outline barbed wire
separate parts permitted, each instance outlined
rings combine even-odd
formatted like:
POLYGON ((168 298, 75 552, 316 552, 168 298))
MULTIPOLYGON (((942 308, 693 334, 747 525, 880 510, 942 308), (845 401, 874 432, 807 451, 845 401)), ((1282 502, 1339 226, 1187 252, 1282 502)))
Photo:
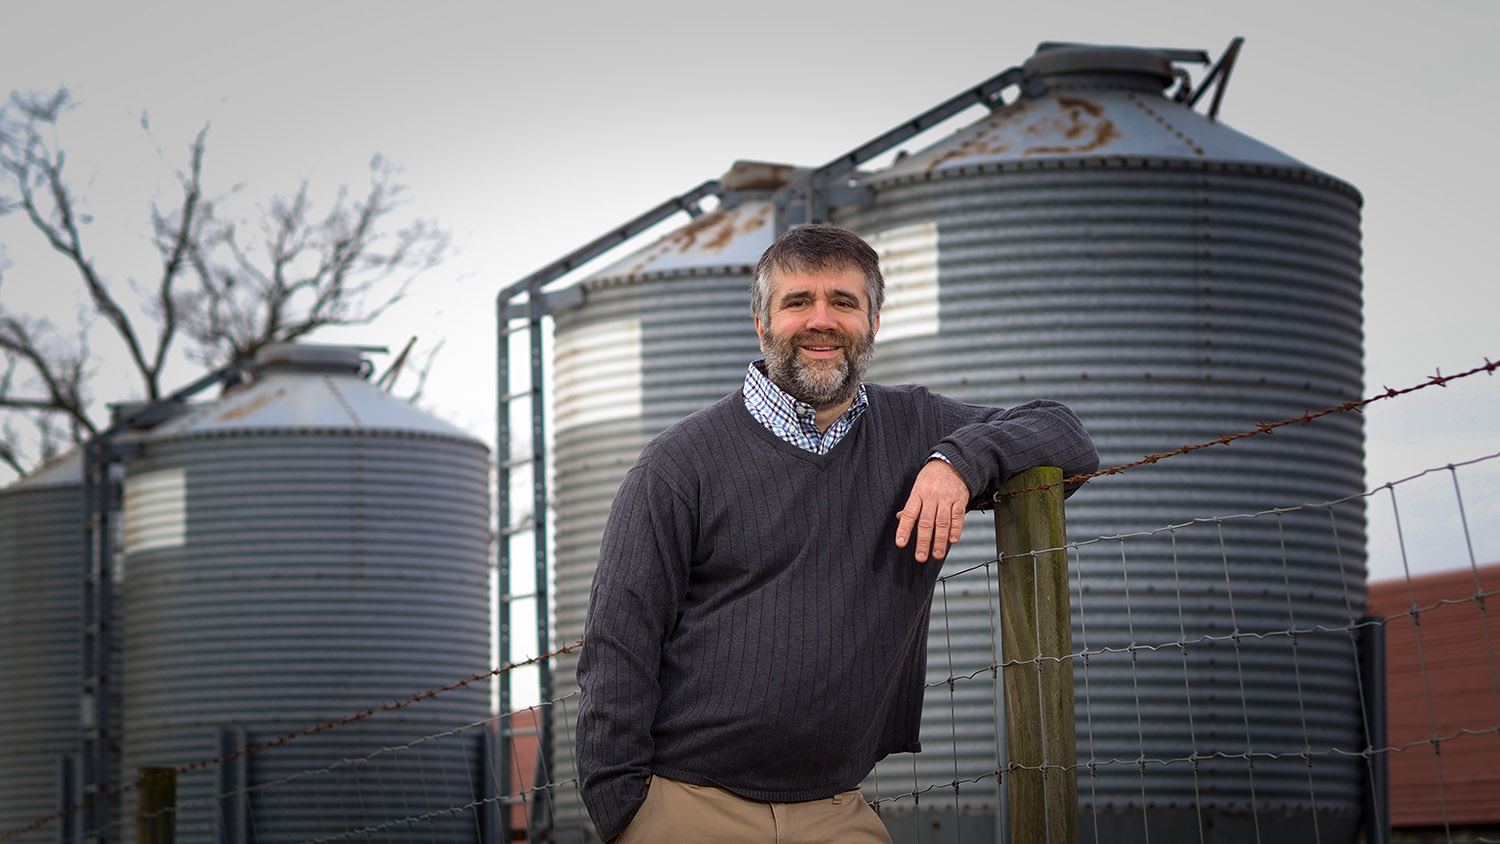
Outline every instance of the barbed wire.
MULTIPOLYGON (((162 777, 205 770, 309 736, 333 730, 387 712, 399 710, 444 693, 582 649, 585 640, 581 640, 534 657, 512 663, 347 716, 324 722, 227 753, 187 764, 153 772, 42 817, 25 826, 0 833, 0 842, 8 841, 107 800, 113 799, 162 777)), ((1361 410, 1374 402, 1394 398, 1482 373, 1493 374, 1500 364, 1486 357, 1484 364, 1453 375, 1435 374, 1423 382, 1401 389, 1388 388, 1373 396, 1255 427, 1100 470, 1003 493, 1008 497, 1064 485, 1082 484, 1103 476, 1115 475, 1165 459, 1259 435, 1270 435, 1280 428, 1294 424, 1306 424, 1328 415, 1361 410)), ((1263 639, 1323 633, 1351 633, 1364 625, 1385 623, 1389 619, 1332 626, 1294 627, 1263 632, 1235 630, 1225 634, 1210 634, 1154 644, 1133 643, 1127 646, 1086 649, 1064 656, 1041 656, 1023 660, 995 661, 967 675, 955 675, 926 687, 931 689, 977 678, 985 672, 996 676, 1001 669, 1047 661, 1087 660, 1088 656, 1176 649, 1218 641, 1238 642, 1243 639, 1263 639)), ((1432 469, 1367 491, 1318 505, 1268 509, 1260 512, 1198 519, 1148 531, 1092 539, 1063 546, 1073 548, 1098 543, 1153 536, 1194 526, 1292 512, 1311 506, 1328 508, 1431 473, 1500 457, 1500 453, 1432 469)), ((1243 759, 1249 761, 1266 755, 1276 758, 1296 757, 1297 753, 1268 754, 1247 752, 1236 754, 1216 752, 1169 759, 1095 760, 1083 765, 1039 767, 1068 769, 1148 762, 1164 764, 1192 763, 1215 758, 1243 759)), ((1463 735, 1487 735, 1500 732, 1500 727, 1478 730, 1463 729, 1455 734, 1381 748, 1366 748, 1357 754, 1337 749, 1337 755, 1368 757, 1376 753, 1397 752, 1421 745, 1453 740, 1463 735)), ((488 800, 477 800, 465 807, 456 807, 349 832, 342 836, 377 832, 403 822, 420 820, 430 815, 462 811, 485 804, 488 800)), ((1442 599, 1427 607, 1415 607, 1392 618, 1429 611, 1439 606, 1495 597, 1499 592, 1479 589, 1474 596, 1461 599, 1442 599)), ((940 583, 1004 561, 997 557, 940 577, 940 583)), ((887 802, 909 796, 913 799, 938 787, 930 787, 876 802, 887 802)), ((954 779, 951 787, 983 781, 987 776, 970 779, 954 779)), ((1031 556, 1064 548, 1031 551, 1031 556)))
POLYGON ((1439 370, 1425 381, 1402 389, 1385 388, 1382 392, 1369 397, 1270 423, 1262 422, 1254 428, 1221 436, 1212 440, 1182 446, 1171 451, 1148 455, 1137 460, 1088 473, 996 494, 996 499, 1013 497, 1029 492, 1043 491, 1057 486, 1083 484, 1100 477, 1118 474, 1141 466, 1154 464, 1162 460, 1219 445, 1227 445, 1238 440, 1260 435, 1272 435, 1276 429, 1294 424, 1306 424, 1323 417, 1335 414, 1361 410, 1372 403, 1405 395, 1435 386, 1445 386, 1451 382, 1481 373, 1492 374, 1500 367, 1500 362, 1484 357, 1484 364, 1454 375, 1443 376, 1439 370))
MULTIPOLYGON (((394 757, 406 751, 414 751, 429 743, 455 737, 530 713, 535 719, 537 711, 556 707, 579 695, 576 690, 547 701, 427 734, 409 741, 383 746, 362 755, 343 757, 320 767, 304 769, 275 779, 249 785, 242 785, 229 791, 181 802, 139 816, 151 820, 175 814, 180 817, 193 810, 211 806, 228 796, 265 794, 276 789, 313 777, 336 774, 345 769, 375 764, 382 757, 394 757)), ((321 844, 369 834, 404 825, 409 826, 447 816, 451 817, 486 806, 502 807, 555 787, 554 783, 533 784, 507 795, 475 796, 472 800, 342 831, 307 839, 301 844, 321 844)))
MULTIPOLYGON (((1326 510, 1362 498, 1370 498, 1380 493, 1438 472, 1450 471, 1500 459, 1500 451, 1430 468, 1397 480, 1389 481, 1371 489, 1322 502, 1270 508, 1257 511, 1208 517, 1199 517, 1151 529, 1096 537, 1084 540, 1071 541, 1065 546, 1037 549, 1010 556, 988 558, 957 570, 939 576, 938 583, 958 578, 1010 560, 1036 556, 1100 544, 1155 537, 1196 527, 1243 520, 1253 520, 1272 515, 1283 515, 1315 509, 1326 510)), ((1048 489, 1061 483, 1070 483, 1073 479, 1065 479, 1061 482, 1052 482, 1016 491, 1010 494, 1048 489)), ((1094 474, 1105 474, 1106 470, 1094 474)))
MULTIPOLYGON (((991 781, 1003 782, 1005 775, 1025 771, 1096 776, 1101 769, 1122 768, 1147 769, 1197 765, 1215 760, 1252 762, 1291 759, 1311 760, 1332 758, 1365 759, 1426 747, 1435 747, 1469 736, 1488 736, 1500 734, 1500 725, 1482 729, 1465 728, 1404 743, 1365 747, 1353 752, 1336 746, 1283 751, 1206 751, 1177 756, 1092 757, 1084 761, 1067 764, 1007 762, 1003 767, 972 777, 958 777, 894 794, 886 794, 869 802, 877 809, 909 799, 918 806, 923 796, 949 791, 961 797, 963 787, 991 781)), ((303 844, 326 844, 460 814, 486 806, 510 806, 513 799, 551 790, 560 785, 577 785, 555 782, 533 783, 512 794, 480 797, 448 806, 350 828, 343 831, 307 839, 303 844)), ((298 775, 329 773, 345 765, 362 763, 382 754, 408 749, 428 741, 444 738, 501 718, 555 706, 578 694, 574 692, 530 707, 439 732, 403 744, 384 747, 362 757, 345 758, 327 766, 302 772, 298 775)), ((195 804, 187 803, 147 815, 157 817, 181 812, 195 804)), ((290 777, 244 789, 250 791, 287 784, 296 778, 290 777)), ((225 795, 216 795, 196 802, 209 803, 225 795)), ((1023 665, 1039 660, 1016 661, 1005 665, 1023 665)))
POLYGON ((449 691, 457 689, 578 650, 583 644, 581 639, 574 643, 522 661, 512 662, 458 681, 411 695, 407 698, 371 708, 337 719, 321 723, 224 754, 175 767, 157 770, 40 818, 25 826, 0 833, 0 842, 8 841, 63 818, 140 788, 144 785, 170 776, 204 770, 282 745, 300 738, 325 732, 387 712, 399 710, 449 691))

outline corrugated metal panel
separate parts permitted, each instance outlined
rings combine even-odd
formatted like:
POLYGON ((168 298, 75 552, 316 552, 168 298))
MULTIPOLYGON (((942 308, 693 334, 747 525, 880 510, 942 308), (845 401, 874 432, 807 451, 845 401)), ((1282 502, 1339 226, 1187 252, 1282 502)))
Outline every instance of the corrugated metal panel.
POLYGON ((1492 825, 1500 822, 1500 735, 1494 731, 1500 720, 1500 693, 1490 656, 1500 651, 1500 618, 1492 612, 1496 602, 1480 598, 1500 593, 1500 562, 1473 569, 1463 569, 1377 583, 1370 584, 1370 612, 1386 618, 1388 732, 1384 744, 1405 749, 1389 754, 1391 823, 1393 827, 1440 827, 1444 825, 1492 825), (1427 743, 1435 735, 1445 738, 1438 749, 1427 743))
MULTIPOLYGON (((1362 385, 1358 197, 1353 189, 1158 96, 1101 89, 1053 94, 1012 107, 868 179, 875 201, 838 218, 885 250, 893 299, 936 282, 937 317, 885 313, 870 380, 919 382, 964 401, 1008 407, 1036 397, 1063 400, 1080 414, 1109 466, 1357 398, 1362 385), (1104 143, 1089 147, 1104 120, 1113 126, 1104 143)), ((1328 750, 1358 750, 1356 688, 1349 637, 1329 634, 1193 644, 1187 651, 1128 649, 1230 633, 1230 606, 1240 631, 1274 632, 1322 623, 1341 627, 1363 599, 1364 503, 1355 500, 1328 513, 1322 510, 1224 527, 1178 531, 1175 555, 1166 540, 1135 540, 1120 544, 1086 546, 1075 561, 1075 647, 1099 651, 1076 672, 1080 761, 1107 763, 1081 775, 1080 799, 1095 811, 1115 807, 1169 829, 1174 806, 1204 806, 1217 830, 1248 829, 1246 815, 1296 814, 1316 802, 1325 837, 1346 827, 1359 802, 1358 764, 1328 750), (1244 752, 1298 753, 1308 744, 1316 751, 1314 785, 1300 756, 1245 761, 1244 752), (1136 760, 1183 760, 1195 750, 1229 757, 1190 763, 1136 765, 1136 760)), ((1340 498, 1363 490, 1361 419, 1341 416, 1097 481, 1068 504, 1072 540, 1147 530, 1190 520, 1340 498)), ((888 760, 876 772, 885 796, 990 774, 960 791, 971 812, 992 806, 995 705, 989 684, 941 682, 983 671, 993 657, 986 635, 992 612, 982 571, 950 581, 946 616, 935 602, 922 755, 888 760), (944 641, 949 628, 977 631, 950 648, 944 641)), ((971 515, 960 552, 946 564, 954 572, 994 556, 992 519, 971 515)))
MULTIPOLYGON (((0 834, 19 828, 59 810, 58 778, 62 758, 79 751, 81 698, 80 629, 81 576, 84 565, 82 524, 81 457, 76 452, 67 459, 0 492, 0 688, 6 691, 0 724, 0 834)), ((12 840, 29 844, 55 841, 56 828, 45 827, 12 840)))
MULTIPOLYGON (((271 369, 262 380, 145 437, 141 454, 126 463, 125 669, 123 750, 127 775, 142 766, 176 766, 216 756, 220 729, 244 728, 252 745, 484 672, 489 662, 487 454, 481 443, 435 420, 412 420, 412 408, 351 374, 291 370, 271 369)), ((471 801, 472 747, 448 740, 427 742, 384 761, 318 777, 314 787, 257 790, 249 820, 254 840, 300 840, 332 831, 330 818, 349 807, 380 807, 355 820, 361 826, 383 811, 411 817, 471 801)), ((482 719, 488 712, 487 688, 480 684, 322 735, 296 740, 250 759, 252 784, 262 785, 348 757, 357 757, 482 719)), ((178 841, 217 840, 218 813, 210 798, 215 770, 179 776, 179 816, 178 841)), ((474 818, 441 815, 411 827, 420 840, 471 840, 474 818)))
MULTIPOLYGON (((740 388, 748 363, 760 355, 749 309, 749 291, 754 263, 773 240, 769 196, 744 194, 741 203, 707 214, 584 281, 585 301, 581 307, 556 314, 555 552, 554 556, 555 636, 559 643, 580 639, 603 529, 615 491, 647 441, 677 421, 740 388)), ((565 787, 577 777, 572 742, 576 712, 576 657, 567 654, 556 661, 554 695, 570 702, 552 709, 556 754, 551 781, 566 784, 553 795, 560 841, 594 835, 575 788, 565 787)))

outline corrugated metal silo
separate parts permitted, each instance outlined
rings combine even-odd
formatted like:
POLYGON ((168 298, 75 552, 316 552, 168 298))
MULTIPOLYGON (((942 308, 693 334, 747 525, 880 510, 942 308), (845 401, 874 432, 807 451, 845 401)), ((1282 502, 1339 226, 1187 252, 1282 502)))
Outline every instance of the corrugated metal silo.
MULTIPOLYGON (((1164 53, 1134 48, 1062 47, 1039 51, 1024 67, 1049 90, 1023 99, 863 180, 874 199, 835 218, 869 238, 883 254, 890 286, 871 381, 916 381, 961 400, 1007 407, 1037 397, 1065 401, 1081 415, 1107 467, 1359 398, 1362 374, 1359 195, 1354 188, 1161 95, 1174 76, 1164 53)), ((1360 745, 1353 650, 1347 631, 1286 636, 1289 629, 1343 628, 1364 602, 1363 501, 1323 510, 1183 531, 1129 544, 1098 544, 1080 549, 1075 574, 1074 644, 1093 653, 1076 671, 1079 759, 1100 764, 1079 776, 1087 837, 1097 816, 1114 841, 1195 839, 1205 823, 1215 841, 1250 840, 1273 827, 1279 841, 1348 841, 1360 802, 1360 745), (1231 641, 1233 628, 1276 635, 1231 641)), ((1363 490, 1363 432, 1358 414, 1343 414, 1094 482, 1068 504, 1070 538, 1075 541, 1157 528, 1193 519, 1335 500, 1363 490)), ((942 682, 986 669, 992 657, 990 589, 982 572, 950 581, 935 599, 923 754, 882 763, 873 782, 887 795, 991 774, 997 714, 986 684, 942 682)), ((945 566, 954 572, 993 556, 993 522, 987 514, 971 517, 961 549, 945 566)), ((961 788, 965 813, 992 813, 997 791, 993 777, 961 788)), ((940 791, 922 797, 923 808, 942 801, 940 791)))
MULTIPOLYGON (((740 162, 720 180, 732 197, 721 206, 582 281, 584 304, 555 314, 555 641, 566 644, 580 638, 603 528, 616 488, 647 442, 673 423, 740 388, 749 362, 759 357, 759 344, 749 312, 749 287, 755 263, 774 238, 772 191, 786 180, 788 166, 740 162)), ((551 781, 566 784, 576 777, 572 740, 577 706, 572 702, 554 709, 555 761, 551 781)), ((555 814, 560 840, 596 839, 575 790, 557 793, 555 814)), ((569 654, 557 658, 555 697, 562 698, 576 693, 576 656, 569 654)))
MULTIPOLYGON (((125 467, 124 777, 130 781, 141 767, 182 766, 389 703, 484 672, 489 662, 487 451, 477 439, 386 393, 364 379, 358 348, 283 344, 262 352, 262 376, 150 432, 125 467)), ((433 815, 379 832, 382 840, 469 841, 476 827, 472 815, 437 811, 472 802, 472 751, 454 740, 428 741, 286 787, 266 787, 283 778, 485 719, 489 710, 486 684, 473 684, 402 709, 254 753, 245 762, 178 775, 177 841, 304 840, 399 818, 433 815), (211 799, 227 788, 254 787, 248 805, 211 799)))
MULTIPOLYGON (((0 491, 0 684, 6 699, 0 719, 0 834, 24 827, 73 802, 74 794, 60 794, 64 768, 79 750, 82 675, 80 613, 84 564, 82 508, 82 453, 75 451, 0 491)), ((57 839, 56 827, 45 827, 12 839, 18 842, 50 842, 57 839)))

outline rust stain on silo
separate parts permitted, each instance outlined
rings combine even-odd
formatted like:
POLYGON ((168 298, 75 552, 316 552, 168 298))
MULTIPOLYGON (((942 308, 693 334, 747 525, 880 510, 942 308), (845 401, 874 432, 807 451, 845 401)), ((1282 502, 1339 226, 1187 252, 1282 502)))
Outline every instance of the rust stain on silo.
POLYGON ((252 401, 248 402, 243 405, 227 409, 216 417, 216 421, 223 422, 235 421, 249 417, 257 411, 282 399, 286 395, 285 387, 257 397, 252 401))
POLYGON ((1107 118, 1102 106, 1085 98, 1058 96, 1056 101, 1060 111, 1041 116, 1023 130, 1025 134, 1051 139, 1056 138, 1070 143, 1042 143, 1028 147, 1022 151, 1022 156, 1045 155, 1066 155, 1092 152, 1104 147, 1123 136, 1116 124, 1107 118))
POLYGON ((740 234, 748 234, 763 228, 770 224, 774 208, 770 203, 766 203, 754 214, 747 217, 745 221, 739 228, 740 234))

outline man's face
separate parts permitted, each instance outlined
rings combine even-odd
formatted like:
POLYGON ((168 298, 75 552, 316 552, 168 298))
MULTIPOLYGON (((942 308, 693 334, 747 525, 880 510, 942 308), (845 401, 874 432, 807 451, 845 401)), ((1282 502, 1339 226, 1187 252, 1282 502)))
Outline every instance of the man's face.
POLYGON ((820 411, 852 401, 872 354, 878 317, 872 327, 864 277, 856 268, 787 274, 775 273, 771 275, 770 322, 764 325, 759 317, 755 319, 769 378, 790 395, 820 411))

